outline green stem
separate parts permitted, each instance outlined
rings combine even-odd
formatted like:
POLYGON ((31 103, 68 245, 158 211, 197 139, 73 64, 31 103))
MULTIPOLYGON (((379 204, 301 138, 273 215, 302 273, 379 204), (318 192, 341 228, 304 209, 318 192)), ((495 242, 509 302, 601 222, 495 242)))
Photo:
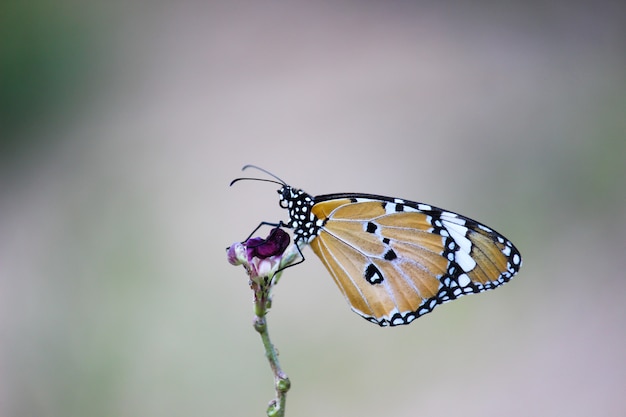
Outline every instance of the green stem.
POLYGON ((255 290, 255 311, 254 328, 260 334, 268 361, 272 370, 274 377, 276 396, 269 404, 267 411, 268 417, 284 417, 285 413, 286 395, 290 387, 290 381, 288 377, 282 370, 279 363, 277 351, 271 341, 268 330, 266 314, 270 304, 269 293, 271 278, 267 285, 260 284, 255 290))

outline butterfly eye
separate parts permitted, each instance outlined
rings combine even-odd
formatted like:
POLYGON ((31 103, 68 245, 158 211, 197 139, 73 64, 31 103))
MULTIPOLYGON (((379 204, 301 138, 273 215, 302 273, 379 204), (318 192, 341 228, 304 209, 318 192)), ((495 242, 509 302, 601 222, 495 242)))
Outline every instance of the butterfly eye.
POLYGON ((288 208, 289 206, 289 202, 291 195, 290 188, 286 187, 282 187, 282 188, 278 190, 278 192, 280 196, 279 204, 281 208, 288 208))

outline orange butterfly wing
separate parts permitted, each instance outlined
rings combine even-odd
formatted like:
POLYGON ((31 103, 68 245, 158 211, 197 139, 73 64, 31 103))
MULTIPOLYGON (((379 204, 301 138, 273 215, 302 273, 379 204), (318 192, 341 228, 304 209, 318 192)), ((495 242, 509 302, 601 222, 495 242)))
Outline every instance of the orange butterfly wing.
POLYGON ((519 253, 509 241, 494 231, 468 218, 423 204, 377 196, 351 194, 318 196, 310 212, 323 222, 319 233, 309 244, 323 263, 355 312, 381 326, 407 324, 416 318, 431 311, 438 305, 469 293, 475 293, 494 288, 510 279, 522 265, 519 253))

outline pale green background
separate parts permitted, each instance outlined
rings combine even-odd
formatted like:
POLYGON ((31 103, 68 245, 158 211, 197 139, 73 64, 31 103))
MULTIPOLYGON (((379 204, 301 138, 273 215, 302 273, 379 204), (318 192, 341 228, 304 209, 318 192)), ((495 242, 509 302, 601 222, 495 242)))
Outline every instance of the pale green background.
POLYGON ((392 195, 448 208, 483 221, 511 238, 525 257, 521 275, 500 290, 449 303, 407 327, 382 330, 351 313, 326 271, 309 249, 306 263, 286 271, 276 291, 269 327, 293 384, 288 401, 288 416, 622 416, 626 414, 626 87, 626 8, 618 2, 480 2, 446 5, 394 1, 262 2, 204 2, 46 3, 4 2, 0 17, 0 416, 56 417, 262 416, 274 390, 258 336, 253 330, 251 296, 244 270, 227 265, 225 247, 246 236, 260 220, 285 220, 273 184, 247 182, 227 187, 245 163, 256 163, 314 194, 354 191, 392 195))

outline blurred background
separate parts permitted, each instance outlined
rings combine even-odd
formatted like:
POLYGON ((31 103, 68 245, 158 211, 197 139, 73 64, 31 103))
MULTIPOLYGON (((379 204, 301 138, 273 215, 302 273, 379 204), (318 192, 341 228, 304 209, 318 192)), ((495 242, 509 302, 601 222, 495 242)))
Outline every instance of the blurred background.
POLYGON ((88 2, 5 1, 0 7, 0 416, 263 416, 274 385, 258 334, 252 329, 252 296, 244 269, 227 264, 225 247, 244 238, 259 222, 285 219, 273 184, 246 182, 228 187, 245 163, 257 164, 311 193, 362 192, 391 195, 444 207, 482 221, 511 238, 525 257, 519 277, 498 291, 462 298, 402 328, 381 329, 352 314, 327 272, 309 249, 306 263, 287 271, 275 291, 269 326, 292 384, 287 403, 287 415, 393 416, 623 416, 626 412, 626 256, 626 8, 622 2, 491 2, 455 3, 390 1, 280 2, 88 2))

